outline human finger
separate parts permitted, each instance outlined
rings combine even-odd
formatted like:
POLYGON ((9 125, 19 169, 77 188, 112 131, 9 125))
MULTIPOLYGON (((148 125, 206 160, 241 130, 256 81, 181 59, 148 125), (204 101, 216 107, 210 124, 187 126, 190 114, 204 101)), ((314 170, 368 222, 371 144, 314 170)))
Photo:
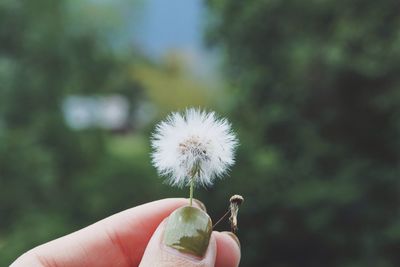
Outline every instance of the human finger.
POLYGON ((70 267, 91 266, 137 266, 141 259, 147 244, 157 227, 165 217, 166 218, 172 211, 187 204, 189 200, 181 198, 173 198, 155 201, 123 211, 78 231, 47 243, 31 250, 22 256, 13 263, 12 267, 27 266, 28 262, 31 266, 66 266, 70 267))

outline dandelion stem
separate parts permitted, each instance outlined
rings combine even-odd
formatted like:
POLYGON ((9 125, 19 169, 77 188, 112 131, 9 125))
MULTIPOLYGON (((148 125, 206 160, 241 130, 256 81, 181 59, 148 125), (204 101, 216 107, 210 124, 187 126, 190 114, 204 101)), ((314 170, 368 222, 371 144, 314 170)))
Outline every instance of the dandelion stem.
POLYGON ((190 206, 192 206, 193 195, 194 187, 194 175, 193 175, 190 180, 190 206))
POLYGON ((190 184, 190 206, 192 206, 193 194, 194 188, 195 178, 200 176, 201 169, 200 168, 198 160, 194 165, 191 173, 190 184))

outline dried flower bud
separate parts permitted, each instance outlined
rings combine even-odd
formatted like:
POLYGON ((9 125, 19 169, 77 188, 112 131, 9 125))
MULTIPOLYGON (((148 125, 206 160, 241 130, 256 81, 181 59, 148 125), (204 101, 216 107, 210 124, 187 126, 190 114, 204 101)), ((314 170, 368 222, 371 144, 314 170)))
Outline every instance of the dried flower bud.
POLYGON ((244 200, 244 198, 240 195, 233 195, 230 199, 230 201, 231 203, 235 203, 240 206, 244 200))
POLYGON ((231 215, 229 219, 231 224, 231 228, 232 232, 236 233, 238 229, 237 217, 238 213, 239 207, 244 201, 244 199, 242 196, 238 195, 235 195, 230 198, 230 209, 231 215))

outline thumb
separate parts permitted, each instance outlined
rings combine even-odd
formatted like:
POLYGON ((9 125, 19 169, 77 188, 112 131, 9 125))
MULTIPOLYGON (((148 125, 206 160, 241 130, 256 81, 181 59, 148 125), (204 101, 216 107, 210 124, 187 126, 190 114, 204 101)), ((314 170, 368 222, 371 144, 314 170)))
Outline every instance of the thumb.
POLYGON ((144 267, 151 267, 155 266, 164 267, 213 267, 215 264, 217 247, 215 238, 212 234, 212 225, 210 217, 203 211, 197 208, 187 206, 175 210, 167 219, 162 222, 154 233, 147 246, 141 262, 139 266, 144 267))

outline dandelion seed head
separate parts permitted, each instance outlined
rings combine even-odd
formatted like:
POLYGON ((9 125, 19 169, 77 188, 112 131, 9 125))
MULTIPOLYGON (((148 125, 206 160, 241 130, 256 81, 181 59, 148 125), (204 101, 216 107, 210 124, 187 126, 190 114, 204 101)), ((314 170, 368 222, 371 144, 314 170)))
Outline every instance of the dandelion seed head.
POLYGON ((214 112, 207 112, 191 108, 182 113, 175 112, 170 115, 163 121, 157 125, 151 141, 153 150, 152 155, 152 162, 160 174, 167 177, 167 180, 171 185, 180 186, 188 185, 192 176, 194 175, 196 184, 206 186, 212 184, 215 179, 225 174, 234 163, 234 157, 235 149, 238 144, 237 136, 232 132, 231 125, 226 119, 218 118, 214 112))

